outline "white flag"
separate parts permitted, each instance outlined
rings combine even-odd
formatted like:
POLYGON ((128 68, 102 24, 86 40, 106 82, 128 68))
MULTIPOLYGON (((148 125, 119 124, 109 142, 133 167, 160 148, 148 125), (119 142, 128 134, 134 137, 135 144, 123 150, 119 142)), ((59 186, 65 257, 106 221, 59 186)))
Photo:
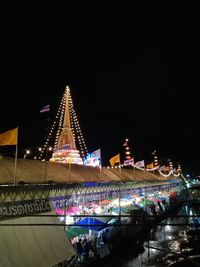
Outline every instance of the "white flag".
POLYGON ((96 149, 98 150, 93 151, 91 154, 95 157, 99 159, 101 159, 101 149, 96 149))
POLYGON ((140 160, 142 161, 139 161, 135 163, 135 167, 139 167, 140 168, 145 167, 145 165, 144 160, 140 160))
POLYGON ((124 160, 124 166, 134 166, 134 158, 130 158, 132 159, 124 160))
POLYGON ((50 105, 47 105, 43 107, 40 111, 40 113, 43 113, 51 111, 50 110, 50 105))

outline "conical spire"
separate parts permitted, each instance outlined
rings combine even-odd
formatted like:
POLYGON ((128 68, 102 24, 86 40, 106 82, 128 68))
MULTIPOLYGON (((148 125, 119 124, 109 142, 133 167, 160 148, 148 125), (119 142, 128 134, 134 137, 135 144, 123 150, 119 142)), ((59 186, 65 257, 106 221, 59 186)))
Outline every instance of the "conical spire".
POLYGON ((65 94, 66 94, 65 110, 64 118, 63 127, 64 128, 71 128, 70 119, 69 104, 69 97, 70 91, 68 86, 66 86, 65 94))
POLYGON ((83 164, 83 160, 80 156, 79 152, 76 147, 75 140, 71 129, 70 112, 70 103, 71 99, 70 90, 68 86, 66 86, 65 93, 65 108, 63 122, 63 126, 61 130, 57 145, 57 147, 54 151, 52 156, 53 157, 49 160, 53 162, 64 163, 68 163, 83 164))
POLYGON ((70 91, 68 85, 66 88, 66 95, 65 112, 64 117, 63 126, 59 139, 58 144, 58 148, 64 145, 69 145, 70 149, 77 149, 76 146, 75 142, 71 129, 70 119, 69 102, 70 91))

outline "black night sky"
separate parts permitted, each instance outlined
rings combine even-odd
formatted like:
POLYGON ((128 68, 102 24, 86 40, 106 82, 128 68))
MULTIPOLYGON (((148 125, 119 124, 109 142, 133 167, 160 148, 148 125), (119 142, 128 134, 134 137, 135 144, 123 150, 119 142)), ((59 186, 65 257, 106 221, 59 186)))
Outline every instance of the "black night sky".
POLYGON ((109 158, 123 150, 122 144, 127 136, 130 140, 130 149, 136 160, 150 159, 151 152, 156 149, 158 157, 164 159, 171 158, 174 163, 179 162, 183 169, 200 174, 200 161, 199 157, 200 141, 199 118, 200 112, 198 91, 199 87, 200 56, 199 47, 199 8, 191 2, 183 2, 177 6, 168 2, 150 1, 82 1, 73 4, 63 1, 50 2, 45 5, 27 1, 23 4, 9 5, 4 4, 0 12, 1 27, 0 44, 0 92, 1 97, 0 112, 0 132, 19 126, 19 149, 29 148, 43 144, 46 125, 46 115, 39 112, 42 107, 51 102, 51 115, 53 119, 66 85, 70 86, 75 108, 87 147, 90 152, 101 147, 103 163, 108 164, 109 158))

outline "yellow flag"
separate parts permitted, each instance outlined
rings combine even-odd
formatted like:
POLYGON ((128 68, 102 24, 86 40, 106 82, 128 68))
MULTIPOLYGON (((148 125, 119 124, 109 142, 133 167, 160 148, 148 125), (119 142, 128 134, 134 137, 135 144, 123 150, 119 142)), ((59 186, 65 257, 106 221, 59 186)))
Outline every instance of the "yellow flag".
POLYGON ((119 163, 120 161, 120 154, 118 154, 116 155, 109 160, 111 166, 114 166, 115 163, 119 163))
POLYGON ((154 168, 154 164, 152 163, 148 164, 146 166, 147 169, 153 169, 154 168))
POLYGON ((1 134, 0 135, 0 146, 9 145, 17 145, 17 138, 18 132, 18 128, 14 128, 16 129, 12 129, 5 132, 1 134))

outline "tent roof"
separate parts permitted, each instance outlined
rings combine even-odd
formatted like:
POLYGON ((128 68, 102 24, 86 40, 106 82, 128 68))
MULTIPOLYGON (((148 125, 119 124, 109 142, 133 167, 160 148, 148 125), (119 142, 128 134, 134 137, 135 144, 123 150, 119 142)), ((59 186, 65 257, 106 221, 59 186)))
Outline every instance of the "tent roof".
POLYGON ((75 224, 75 225, 79 225, 79 226, 84 228, 88 228, 95 231, 99 231, 107 227, 107 224, 104 222, 95 218, 91 217, 85 217, 85 218, 81 220, 76 223, 75 224))
POLYGON ((89 229, 80 227, 72 227, 66 231, 67 236, 70 238, 71 238, 81 235, 88 233, 89 233, 89 229))
MULTIPOLYGON (((38 266, 43 267, 52 266, 57 264, 76 255, 76 253, 65 233, 63 226, 48 225, 41 225, 43 226, 35 225, 28 225, 20 226, 26 224, 59 224, 58 218, 54 217, 22 217, 15 219, 0 221, 0 266, 4 266, 9 267, 13 266, 18 267, 33 267, 38 266), (10 226, 4 224, 19 224, 19 226, 10 226)), ((53 214, 51 213, 45 213, 44 215, 53 214)))
MULTIPOLYGON (((102 167, 101 174, 101 178, 99 168, 95 167, 72 164, 71 166, 70 179, 71 183, 95 182, 104 181, 102 182, 137 181, 165 181, 174 179, 174 176, 164 177, 158 174, 154 174, 149 172, 138 170, 128 169, 122 168, 120 173, 119 169, 107 169, 106 167, 102 167)), ((46 182, 53 181, 56 183, 65 183, 70 182, 66 179, 67 175, 66 174, 69 169, 69 165, 50 162, 44 162, 39 160, 23 159, 19 158, 17 161, 16 176, 16 183, 22 182, 30 184, 40 184, 45 182, 45 168, 46 166, 46 182)), ((4 157, 0 157, 0 184, 13 184, 14 158, 4 157)))

